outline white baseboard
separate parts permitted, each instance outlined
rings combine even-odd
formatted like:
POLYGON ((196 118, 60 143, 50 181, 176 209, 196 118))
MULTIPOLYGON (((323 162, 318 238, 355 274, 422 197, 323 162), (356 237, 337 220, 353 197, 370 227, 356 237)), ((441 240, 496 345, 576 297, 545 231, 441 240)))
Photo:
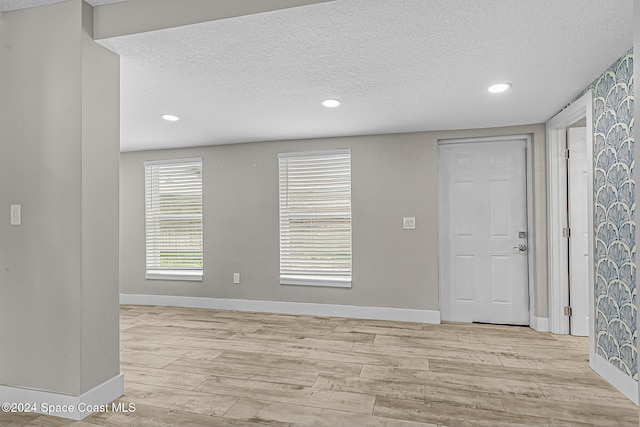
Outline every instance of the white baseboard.
POLYGON ((111 412, 110 403, 124 394, 124 378, 121 374, 78 396, 74 396, 36 390, 0 385, 0 403, 16 404, 20 412, 34 412, 79 421, 97 412, 111 412), (23 407, 28 404, 28 408, 23 407))
POLYGON ((537 331, 544 332, 549 332, 549 319, 547 318, 541 318, 533 316, 531 316, 530 323, 530 327, 535 330, 537 331))
POLYGON ((590 367, 597 373, 634 403, 638 406, 638 382, 634 380, 616 367, 611 364, 601 356, 592 352, 590 355, 590 367))
POLYGON ((440 320, 440 312, 433 310, 403 309, 398 308, 372 307, 344 305, 305 303, 233 299, 175 296, 127 294, 120 294, 120 304, 171 306, 179 307, 200 308, 290 314, 322 316, 401 321, 439 324, 440 320))

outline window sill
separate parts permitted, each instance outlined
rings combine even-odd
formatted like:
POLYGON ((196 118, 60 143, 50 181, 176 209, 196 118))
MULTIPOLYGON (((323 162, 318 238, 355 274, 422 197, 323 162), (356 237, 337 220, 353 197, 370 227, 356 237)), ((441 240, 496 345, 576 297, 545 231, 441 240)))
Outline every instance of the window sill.
POLYGON ((351 288, 352 284, 351 278, 340 278, 328 276, 280 276, 280 285, 316 286, 319 287, 328 287, 351 288))
POLYGON ((203 271, 169 270, 147 270, 145 274, 145 280, 161 280, 184 281, 203 281, 203 271))

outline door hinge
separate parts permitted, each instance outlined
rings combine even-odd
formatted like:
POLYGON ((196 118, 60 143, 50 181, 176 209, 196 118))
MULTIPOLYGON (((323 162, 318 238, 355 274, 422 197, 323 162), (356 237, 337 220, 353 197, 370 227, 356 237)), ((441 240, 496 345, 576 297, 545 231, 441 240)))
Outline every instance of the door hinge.
POLYGON ((564 149, 563 152, 563 158, 564 160, 568 160, 570 157, 570 150, 568 149, 564 149))
POLYGON ((563 228, 562 232, 562 236, 567 238, 571 237, 571 229, 568 227, 564 228, 563 228))
POLYGON ((572 307, 570 306, 565 306, 564 309, 564 315, 570 317, 572 316, 572 307))

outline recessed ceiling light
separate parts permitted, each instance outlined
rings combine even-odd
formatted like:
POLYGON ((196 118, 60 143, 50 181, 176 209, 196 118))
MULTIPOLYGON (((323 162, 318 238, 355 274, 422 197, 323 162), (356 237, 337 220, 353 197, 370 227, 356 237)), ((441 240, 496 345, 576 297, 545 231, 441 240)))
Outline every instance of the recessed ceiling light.
POLYGON ((492 93, 497 93, 504 92, 511 88, 512 85, 509 83, 501 83, 490 86, 487 90, 492 93))
POLYGON ((181 119, 177 116, 169 114, 165 114, 161 116, 162 118, 163 119, 167 121, 175 122, 180 120, 181 119))
POLYGON ((330 108, 334 108, 338 107, 343 103, 339 100, 335 99, 327 99, 321 102, 324 107, 330 108))

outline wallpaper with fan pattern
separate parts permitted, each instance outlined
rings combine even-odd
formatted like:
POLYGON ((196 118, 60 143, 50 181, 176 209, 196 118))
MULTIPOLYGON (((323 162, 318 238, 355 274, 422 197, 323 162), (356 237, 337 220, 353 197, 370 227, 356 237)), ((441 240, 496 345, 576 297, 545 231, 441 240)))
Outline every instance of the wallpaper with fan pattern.
POLYGON ((634 105, 633 53, 630 51, 609 68, 590 87, 594 94, 594 187, 595 267, 596 271, 595 292, 595 329, 596 353, 633 378, 638 380, 637 359, 637 342, 636 309, 634 303, 637 292, 635 283, 636 271, 636 225, 633 219, 635 209, 633 169, 634 165, 633 147, 634 105))

